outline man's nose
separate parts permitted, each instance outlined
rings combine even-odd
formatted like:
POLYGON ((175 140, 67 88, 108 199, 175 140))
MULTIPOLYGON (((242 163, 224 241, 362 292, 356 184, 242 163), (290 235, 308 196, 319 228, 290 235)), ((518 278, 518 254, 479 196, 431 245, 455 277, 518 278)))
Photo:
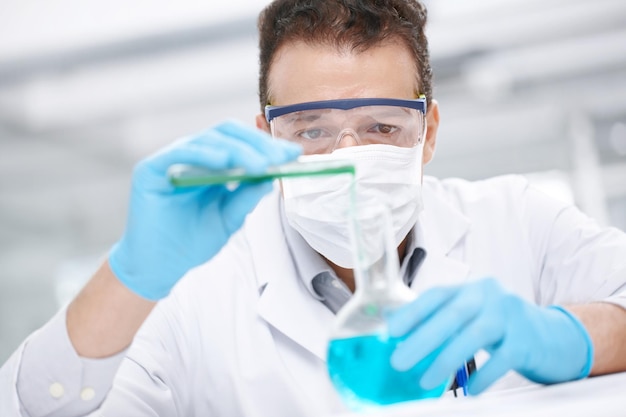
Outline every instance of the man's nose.
POLYGON ((340 133, 337 139, 335 149, 348 147, 353 146, 357 146, 361 144, 356 132, 349 130, 351 131, 344 131, 340 133))

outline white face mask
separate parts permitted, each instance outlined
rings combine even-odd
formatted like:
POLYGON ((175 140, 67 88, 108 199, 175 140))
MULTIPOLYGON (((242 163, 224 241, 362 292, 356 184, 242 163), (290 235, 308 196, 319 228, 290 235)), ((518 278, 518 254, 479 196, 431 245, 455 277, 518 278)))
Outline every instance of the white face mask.
MULTIPOLYGON (((329 155, 323 155, 324 159, 349 159, 354 162, 356 169, 356 206, 383 202, 390 207, 396 246, 400 244, 414 225, 423 206, 421 190, 423 142, 416 147, 406 148, 382 144, 377 144, 339 148, 329 155)), ((349 214, 351 205, 351 184, 352 178, 348 175, 331 175, 282 180, 282 186, 286 215, 290 225, 300 233, 310 246, 323 256, 338 266, 351 269, 355 268, 350 234, 349 214)), ((376 219, 358 218, 363 233, 367 234, 367 223, 373 223, 376 219)), ((362 237, 367 241, 367 236, 362 237)))

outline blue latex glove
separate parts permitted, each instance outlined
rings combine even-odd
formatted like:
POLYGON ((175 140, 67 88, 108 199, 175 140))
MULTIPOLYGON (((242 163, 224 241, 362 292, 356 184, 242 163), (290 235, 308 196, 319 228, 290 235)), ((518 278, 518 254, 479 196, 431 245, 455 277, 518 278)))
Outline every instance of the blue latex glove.
POLYGON ((390 336, 407 338, 394 352, 391 358, 392 366, 399 370, 409 369, 436 349, 443 349, 422 377, 420 383, 426 390, 442 383, 454 373, 463 362, 482 348, 490 354, 489 360, 470 377, 468 384, 469 394, 478 394, 510 370, 514 370, 530 380, 541 383, 556 383, 586 377, 592 368, 593 346, 585 327, 571 314, 560 307, 539 307, 505 291, 493 278, 453 287, 441 287, 428 290, 415 300, 387 316, 390 336))
POLYGON ((166 174, 169 166, 178 163, 192 164, 212 169, 225 169, 241 167, 253 173, 261 173, 270 165, 284 163, 297 157, 301 152, 300 147, 285 141, 273 139, 262 131, 232 122, 227 122, 196 136, 176 142, 171 146, 140 162, 134 169, 127 224, 123 237, 112 249, 109 256, 110 267, 119 280, 135 293, 150 300, 158 300, 168 295, 171 289, 188 270, 209 260, 225 245, 231 235, 241 227, 246 216, 272 188, 272 182, 242 184, 232 192, 222 185, 177 188, 171 185, 166 174))

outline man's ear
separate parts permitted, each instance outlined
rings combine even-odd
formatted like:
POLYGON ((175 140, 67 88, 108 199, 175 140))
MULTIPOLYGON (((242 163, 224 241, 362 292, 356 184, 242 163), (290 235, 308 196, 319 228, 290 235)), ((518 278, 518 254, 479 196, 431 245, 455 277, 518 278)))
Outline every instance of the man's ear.
POLYGON ((266 119, 264 114, 258 114, 255 119, 257 128, 266 132, 271 135, 271 132, 269 124, 266 119))
POLYGON ((431 161, 434 155, 436 144, 437 133, 440 120, 439 107, 437 101, 433 99, 430 104, 426 116, 426 122, 427 128, 425 141, 423 155, 423 163, 424 165, 431 161))

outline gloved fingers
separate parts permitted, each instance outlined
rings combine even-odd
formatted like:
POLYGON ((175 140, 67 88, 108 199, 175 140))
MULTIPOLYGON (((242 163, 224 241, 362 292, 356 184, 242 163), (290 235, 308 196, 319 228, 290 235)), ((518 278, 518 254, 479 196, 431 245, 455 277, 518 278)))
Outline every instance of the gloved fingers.
MULTIPOLYGON (((466 323, 470 323, 478 317, 484 309, 490 309, 489 293, 481 282, 462 285, 447 302, 440 305, 438 309, 425 319, 419 320, 410 317, 416 325, 406 340, 398 346, 391 359, 393 366, 400 370, 410 369, 429 354, 444 345, 449 339, 453 338, 466 323)), ((425 293, 422 297, 413 302, 418 303, 429 294, 425 293)))
POLYGON ((508 356, 503 350, 497 349, 492 354, 488 361, 480 368, 470 376, 468 383, 468 392, 472 395, 478 395, 503 376, 512 369, 508 356))
POLYGON ((389 334, 393 337, 399 337, 403 336, 409 332, 447 302, 459 291, 459 287, 456 286, 452 287, 439 287, 430 289, 426 291, 419 297, 415 300, 391 312, 386 316, 389 334))
POLYGON ((170 166, 176 164, 187 164, 199 166, 212 170, 219 170, 240 167, 253 172, 261 172, 266 169, 270 162, 268 158, 248 144, 234 140, 217 132, 212 132, 210 141, 187 140, 165 149, 140 164, 147 167, 158 176, 164 176, 170 166))
POLYGON ((302 149, 299 145, 280 139, 274 139, 269 135, 261 130, 251 127, 235 121, 227 121, 216 126, 215 130, 227 136, 244 142, 253 147, 259 152, 267 156, 270 164, 274 165, 284 163, 297 157, 302 153, 302 149))
POLYGON ((467 317, 459 316, 457 310, 453 308, 448 308, 451 303, 443 305, 441 310, 430 317, 421 325, 414 329, 404 341, 398 345, 391 357, 391 363, 394 368, 400 371, 404 371, 410 369, 434 351, 440 348, 451 338, 456 334, 465 323, 467 317))
POLYGON ((263 197, 272 190, 274 184, 270 181, 255 183, 241 184, 235 190, 226 194, 222 202, 222 210, 221 210, 223 222, 226 232, 230 235, 237 231, 242 225, 246 217, 256 206, 263 197))
POLYGON ((501 341, 504 336, 505 324, 501 316, 491 314, 483 312, 476 319, 469 323, 456 335, 451 338, 444 346, 423 376, 420 383, 424 389, 431 389, 439 385, 452 375, 463 363, 474 355, 481 349, 487 346, 492 346, 501 341))

